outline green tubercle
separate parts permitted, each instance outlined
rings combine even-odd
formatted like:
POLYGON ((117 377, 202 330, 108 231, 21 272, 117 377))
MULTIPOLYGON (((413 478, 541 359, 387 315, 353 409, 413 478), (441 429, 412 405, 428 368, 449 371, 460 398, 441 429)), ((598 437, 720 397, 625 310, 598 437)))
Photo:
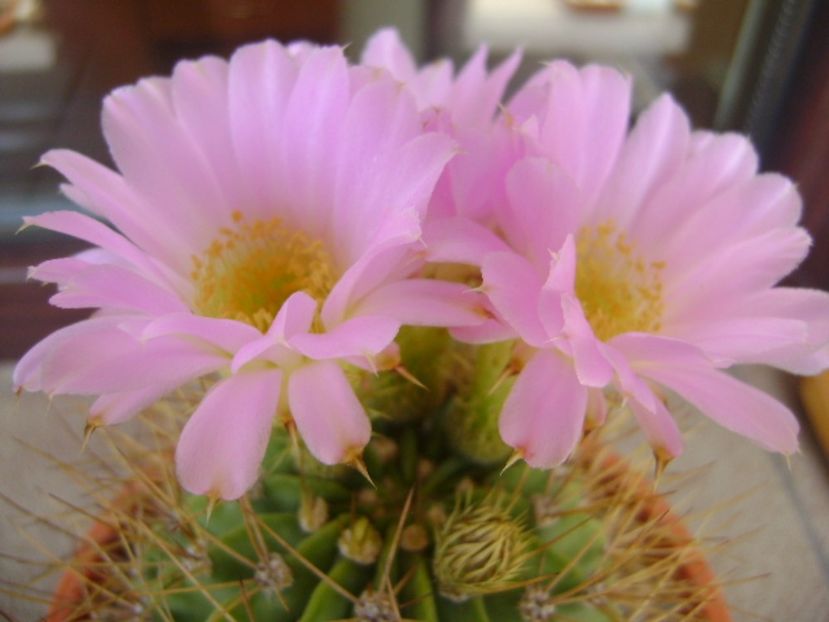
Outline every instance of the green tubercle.
POLYGON ((501 439, 498 427, 498 420, 503 404, 511 389, 514 382, 513 342, 507 341, 476 347, 469 347, 458 353, 460 375, 456 394, 452 398, 444 415, 443 428, 450 442, 456 451, 475 462, 486 465, 502 464, 509 456, 512 450, 501 439))

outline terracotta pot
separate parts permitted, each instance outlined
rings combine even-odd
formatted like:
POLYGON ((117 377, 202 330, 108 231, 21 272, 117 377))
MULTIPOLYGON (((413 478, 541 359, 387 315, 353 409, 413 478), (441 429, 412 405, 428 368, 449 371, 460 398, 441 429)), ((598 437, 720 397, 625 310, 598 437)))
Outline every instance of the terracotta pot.
MULTIPOLYGON (((101 578, 94 568, 97 562, 103 561, 99 551, 116 543, 119 538, 117 530, 110 523, 99 521, 94 523, 88 532, 85 539, 78 547, 73 557, 73 566, 84 570, 66 570, 61 577, 56 588, 50 608, 43 622, 65 622, 72 620, 78 604, 86 598, 86 586, 97 581, 101 578)), ((135 507, 142 502, 141 487, 137 485, 127 485, 113 503, 114 507, 128 508, 135 507)))
MULTIPOLYGON (((639 484, 641 496, 647 500, 640 513, 643 522, 650 520, 659 519, 662 523, 670 526, 670 532, 678 543, 692 544, 695 539, 679 516, 673 512, 671 506, 663 496, 653 494, 654 489, 651 482, 643 477, 639 484)), ((698 549, 694 549, 694 554, 679 569, 679 575, 691 584, 702 587, 715 585, 716 576, 708 561, 698 549)), ((713 591, 703 610, 706 620, 713 622, 732 622, 732 617, 721 589, 717 587, 713 591)), ((616 454, 606 454, 601 460, 602 468, 610 471, 625 467, 624 459, 616 454)))
MULTIPOLYGON (((115 543, 119 538, 117 531, 110 524, 99 522, 92 526, 85 541, 78 547, 74 557, 76 567, 90 567, 83 571, 66 571, 61 578, 55 592, 51 606, 44 622, 66 622, 72 619, 73 611, 86 595, 86 586, 98 576, 93 567, 101 558, 98 551, 115 543)), ((733 622, 722 590, 715 585, 716 577, 711 566, 700 551, 695 550, 688 561, 678 568, 679 575, 696 587, 712 586, 712 594, 701 612, 709 622, 733 622)), ((664 524, 670 525, 670 533, 679 543, 692 543, 694 538, 677 514, 673 512, 670 505, 664 497, 655 494, 650 481, 643 477, 639 485, 644 503, 640 516, 643 522, 658 519, 664 524)), ((130 487, 119 496, 114 505, 122 507, 141 503, 137 487, 130 487)), ((605 454, 601 460, 603 468, 611 472, 627 466, 624 459, 615 454, 605 454)), ((608 478, 609 485, 613 478, 608 478)))

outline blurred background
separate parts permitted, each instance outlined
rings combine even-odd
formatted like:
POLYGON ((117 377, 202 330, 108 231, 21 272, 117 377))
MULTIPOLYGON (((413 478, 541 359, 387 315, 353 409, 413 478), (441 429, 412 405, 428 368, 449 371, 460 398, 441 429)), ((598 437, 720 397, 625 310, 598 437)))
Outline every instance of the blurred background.
POLYGON ((764 168, 784 171, 798 181, 807 203, 806 223, 817 240, 815 251, 796 278, 799 283, 829 288, 829 221, 827 217, 829 142, 829 2, 814 0, 17 0, 15 0, 0 0, 0 323, 0 359, 18 357, 40 337, 86 314, 49 308, 49 289, 25 281, 26 266, 80 249, 77 242, 36 230, 14 235, 23 215, 72 206, 57 193, 58 176, 46 168, 31 168, 46 149, 65 146, 109 163, 99 126, 100 102, 107 91, 145 75, 168 73, 177 59, 209 53, 228 54, 240 43, 269 37, 347 43, 349 55, 357 57, 366 38, 381 25, 395 25, 421 62, 447 55, 462 63, 481 42, 489 44, 493 64, 519 45, 525 49, 525 61, 513 87, 548 58, 565 57, 580 62, 599 60, 621 68, 635 77, 637 108, 669 89, 687 108, 697 126, 739 130, 751 134, 761 152, 764 168))

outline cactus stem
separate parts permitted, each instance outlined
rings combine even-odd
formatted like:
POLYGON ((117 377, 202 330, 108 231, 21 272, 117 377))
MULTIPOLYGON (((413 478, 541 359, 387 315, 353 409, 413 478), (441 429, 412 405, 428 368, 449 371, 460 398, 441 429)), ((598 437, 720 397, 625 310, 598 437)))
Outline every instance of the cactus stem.
POLYGON ((176 552, 172 551, 165 540, 153 531, 151 527, 138 521, 137 524, 145 534, 167 557, 197 589, 201 595, 205 597, 215 609, 217 613, 221 613, 224 619, 232 622, 233 618, 225 607, 219 602, 218 602, 209 589, 200 582, 180 559, 176 552))

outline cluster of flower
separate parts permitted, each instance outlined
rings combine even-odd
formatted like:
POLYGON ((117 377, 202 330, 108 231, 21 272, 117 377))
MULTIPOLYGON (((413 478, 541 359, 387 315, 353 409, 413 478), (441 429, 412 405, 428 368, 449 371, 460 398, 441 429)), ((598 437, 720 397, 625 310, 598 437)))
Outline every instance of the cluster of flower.
POLYGON ((459 341, 479 343, 516 339, 516 378, 499 418, 502 439, 533 467, 552 467, 570 456, 586 424, 601 425, 612 401, 624 399, 656 451, 668 458, 682 451, 682 437, 661 396, 667 388, 719 423, 773 451, 796 452, 798 421, 783 405, 722 371, 735 363, 764 363, 807 375, 829 366, 829 294, 774 286, 804 258, 811 239, 798 224, 802 204, 793 183, 776 174, 758 174, 758 157, 745 137, 691 130, 686 115, 668 94, 651 103, 629 130, 631 79, 611 68, 554 62, 542 68, 504 104, 503 93, 521 59, 515 54, 489 72, 483 48, 455 75, 448 60, 418 68, 393 30, 373 36, 357 66, 348 63, 341 48, 267 42, 242 47, 227 61, 212 57, 178 63, 171 78, 150 78, 112 92, 103 103, 103 129, 119 174, 72 151, 49 151, 42 160, 69 179, 62 192, 99 219, 68 210, 27 218, 27 223, 87 240, 93 249, 34 267, 30 276, 59 286, 51 302, 60 307, 98 309, 91 318, 53 333, 25 355, 15 370, 15 384, 25 390, 98 396, 91 410, 92 425, 120 423, 189 380, 219 374, 180 434, 176 455, 179 479, 192 492, 236 499, 254 484, 274 420, 295 426, 310 451, 324 464, 357 461, 371 434, 371 424, 344 371, 347 365, 381 373, 400 362, 394 339, 401 325, 446 326, 459 341))

